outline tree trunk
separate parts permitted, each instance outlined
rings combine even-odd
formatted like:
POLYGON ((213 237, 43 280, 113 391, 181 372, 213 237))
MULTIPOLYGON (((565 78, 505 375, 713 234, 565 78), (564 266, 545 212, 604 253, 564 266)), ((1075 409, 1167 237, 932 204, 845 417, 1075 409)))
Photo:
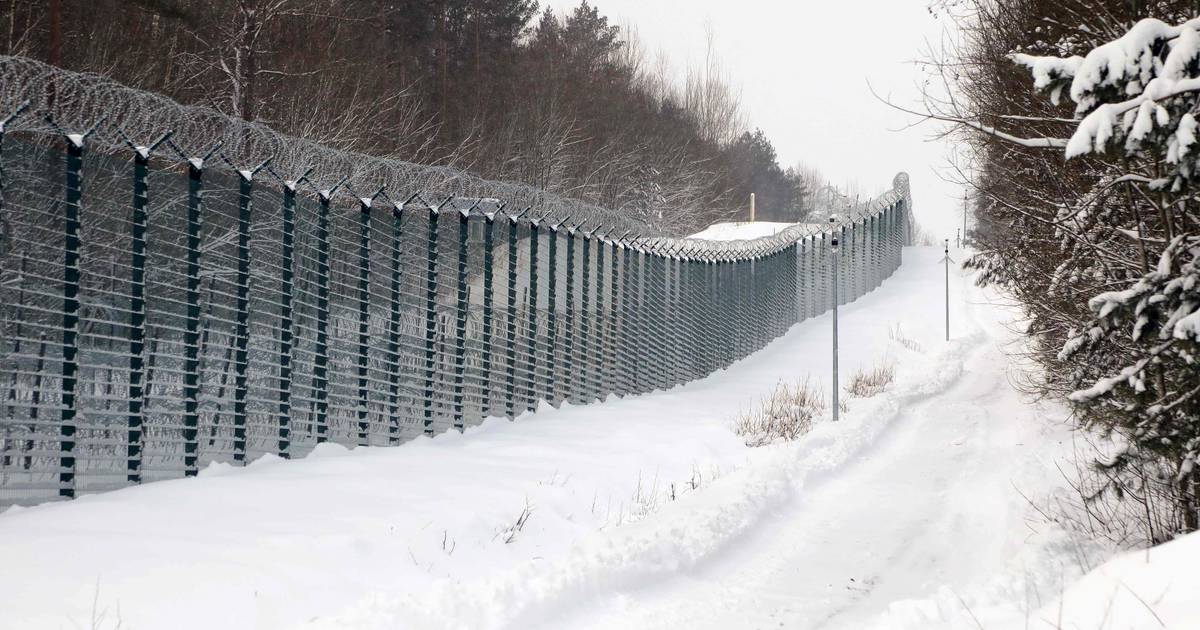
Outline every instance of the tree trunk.
POLYGON ((242 7, 242 15, 243 23, 241 31, 242 38, 240 43, 242 60, 241 75, 241 101, 239 107, 241 117, 247 121, 255 121, 255 86, 257 74, 256 41, 259 28, 259 17, 255 0, 243 0, 242 7))

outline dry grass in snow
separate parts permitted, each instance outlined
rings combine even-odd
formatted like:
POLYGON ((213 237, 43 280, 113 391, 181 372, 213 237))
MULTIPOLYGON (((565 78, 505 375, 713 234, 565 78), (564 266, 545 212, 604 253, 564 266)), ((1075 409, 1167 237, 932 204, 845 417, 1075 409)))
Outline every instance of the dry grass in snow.
POLYGON ((748 446, 755 447, 766 445, 778 440, 787 441, 795 440, 810 431, 814 420, 827 409, 824 397, 820 390, 811 386, 809 380, 805 380, 790 384, 780 381, 773 392, 762 400, 760 405, 748 411, 741 412, 734 422, 734 431, 743 438, 748 446))
POLYGON ((889 329, 889 339, 897 343, 908 350, 919 353, 923 353, 923 348, 920 343, 904 334, 899 323, 889 329))
POLYGON ((883 392, 894 380, 895 374, 894 365, 882 364, 867 370, 859 369, 852 375, 848 384, 845 389, 848 396, 855 398, 867 398, 883 392))

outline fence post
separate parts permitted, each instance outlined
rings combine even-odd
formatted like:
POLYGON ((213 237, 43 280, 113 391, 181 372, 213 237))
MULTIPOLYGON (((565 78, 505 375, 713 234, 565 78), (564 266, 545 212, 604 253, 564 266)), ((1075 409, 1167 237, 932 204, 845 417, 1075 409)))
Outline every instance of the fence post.
POLYGON ((630 352, 630 360, 632 365, 633 389, 634 393, 643 393, 649 390, 649 367, 646 363, 645 356, 647 337, 646 312, 645 267, 644 253, 637 245, 631 246, 631 280, 634 284, 630 297, 630 334, 627 342, 630 352))
POLYGON ((692 343, 695 348, 696 369, 706 374, 710 372, 708 368, 707 323, 711 312, 708 302, 709 294, 707 290, 709 265, 706 252, 701 248, 696 248, 690 252, 692 269, 691 274, 691 293, 695 301, 691 308, 692 330, 692 343))
POLYGON ((538 253, 541 228, 540 220, 531 220, 530 254, 529 279, 527 297, 528 304, 527 323, 528 338, 530 343, 529 358, 529 377, 530 381, 527 388, 528 398, 526 405, 527 410, 535 410, 538 398, 538 392, 537 388, 538 372, 537 368, 538 356, 537 321, 538 316, 537 309, 539 288, 538 279, 538 253))
POLYGON ((149 157, 151 152, 171 136, 169 132, 148 146, 136 146, 131 143, 135 156, 131 227, 130 318, 128 408, 126 455, 127 483, 140 483, 143 452, 145 398, 147 389, 145 365, 146 311, 145 303, 147 246, 146 238, 147 224, 149 157))
POLYGON ((684 383, 687 379, 684 374, 684 361, 683 356, 685 340, 682 338, 681 331, 682 320, 679 311, 680 297, 681 267, 680 252, 676 249, 671 252, 667 261, 668 283, 668 289, 666 315, 668 323, 672 366, 672 386, 684 383))
POLYGON ((611 357, 609 353, 608 331, 609 323, 606 314, 608 310, 605 306, 605 260, 606 242, 603 236, 597 233, 595 240, 596 256, 596 276, 594 310, 595 314, 595 324, 593 329, 596 340, 594 359, 597 377, 597 384, 596 399, 603 401, 614 389, 609 377, 611 357))
POLYGON ((425 361, 423 413, 423 433, 431 437, 434 433, 434 405, 435 359, 437 288, 438 228, 439 209, 429 205, 427 216, 427 241, 425 303, 425 361))
POLYGON ((642 338, 646 341, 647 363, 654 367, 648 371, 648 391, 667 389, 668 368, 665 364, 667 352, 665 348, 663 306, 663 292, 659 290, 660 279, 665 281, 662 269, 665 258, 656 251, 657 247, 646 247, 643 259, 643 306, 646 324, 642 338))
POLYGON ((622 334, 625 353, 626 370, 630 378, 630 393, 642 393, 640 374, 642 367, 642 358, 639 353, 637 341, 640 336, 639 315, 641 308, 641 282, 640 263, 636 278, 633 269, 635 257, 631 246, 627 244, 624 253, 624 269, 626 286, 623 292, 625 298, 624 305, 626 320, 626 325, 622 334), (636 281, 638 286, 629 286, 636 281))
POLYGON ((900 255, 900 250, 898 234, 899 230, 899 221, 898 208, 897 204, 893 204, 889 209, 889 273, 893 272, 897 268, 900 255))
POLYGON ((903 201, 892 205, 892 220, 893 224, 892 231, 892 269, 894 270, 899 266, 902 256, 902 251, 905 241, 902 235, 904 227, 903 201))
MULTIPOLYGON (((545 399, 553 405, 566 397, 559 390, 557 358, 557 337, 559 333, 557 310, 557 278, 558 274, 557 259, 559 232, 559 225, 549 225, 547 236, 548 243, 547 298, 547 329, 546 370, 548 377, 543 390, 545 399)), ((568 282, 570 281, 568 270, 568 282)))
POLYGON ((184 411, 182 437, 184 442, 184 476, 195 476, 197 471, 199 417, 198 410, 199 382, 199 329, 201 309, 199 305, 200 283, 200 257, 202 193, 204 158, 193 158, 188 160, 189 186, 186 235, 186 304, 184 343, 184 411))
POLYGON ((876 261, 877 286, 881 286, 887 275, 886 269, 887 235, 886 208, 877 214, 876 227, 876 240, 877 244, 876 261))
POLYGON ((126 453, 127 483, 141 483, 141 474, 143 439, 145 392, 144 386, 146 317, 145 294, 146 241, 148 192, 149 148, 139 147, 135 151, 134 176, 131 227, 131 249, 129 355, 128 411, 126 453))
POLYGON ((739 253, 740 259, 735 258, 736 281, 740 300, 733 305, 740 321, 737 327, 740 332, 738 349, 732 359, 731 363, 749 354, 754 346, 755 331, 761 324, 761 315, 758 310, 754 290, 754 276, 756 272, 757 256, 756 252, 752 251, 748 255, 739 253))
POLYGON ((724 299, 725 324, 722 328, 729 333, 722 364, 722 369, 727 369, 733 362, 737 356, 740 345, 740 310, 739 305, 741 285, 738 275, 738 262, 735 254, 726 252, 722 265, 724 273, 723 284, 721 295, 724 299))
POLYGON ((763 347, 778 334, 778 312, 775 308, 775 301, 770 298, 771 294, 779 290, 775 283, 779 280, 776 274, 777 258, 774 251, 768 249, 761 257, 759 267, 761 271, 759 277, 755 279, 755 292, 758 296, 759 307, 762 312, 765 325, 760 328, 756 344, 756 349, 763 347))
POLYGON ((687 274, 688 256, 685 246, 681 244, 673 252, 673 269, 671 278, 673 283, 672 302, 673 339, 675 346, 676 380, 678 385, 692 380, 692 371, 695 363, 690 358, 691 343, 688 332, 689 324, 687 274))
POLYGON ((455 374, 453 400, 453 427, 461 432, 465 430, 464 390, 465 386, 466 356, 466 335, 469 300, 469 288, 467 282, 467 267, 470 209, 459 211, 458 251, 457 266, 457 292, 455 338, 455 374))
POLYGON ((579 381, 578 401, 585 403, 591 402, 598 395, 593 387, 593 379, 596 373, 595 366, 591 360, 593 354, 589 346, 592 316, 589 310, 591 301, 589 293, 591 288, 590 276, 591 270, 590 260, 591 238, 587 233, 578 230, 578 226, 571 232, 579 234, 581 239, 581 274, 579 342, 580 353, 581 377, 579 381))
POLYGON ((718 287, 717 292, 718 298, 721 302, 721 324, 718 329, 718 334, 724 333, 720 366, 721 370, 727 368, 732 362, 736 346, 736 320, 734 316, 735 310, 732 303, 736 296, 736 287, 734 287, 734 263, 729 260, 728 254, 723 253, 718 263, 718 287))
POLYGON ((671 345, 671 386, 686 382, 683 374, 683 341, 679 334, 680 326, 683 323, 679 316, 679 251, 677 247, 667 254, 666 267, 667 278, 666 283, 667 291, 666 313, 667 323, 667 337, 671 345))
POLYGON ((890 218, 890 227, 889 231, 890 247, 890 268, 893 273, 898 266, 901 255, 900 239, 899 238, 900 220, 898 211, 899 209, 898 204, 893 204, 889 210, 890 218))
POLYGON ((725 282, 722 294, 725 298, 726 328, 730 334, 723 365, 726 369, 732 364, 738 355, 741 341, 740 334, 743 329, 740 319, 741 312, 740 303, 743 284, 739 280, 739 264, 736 253, 728 252, 724 255, 725 282))
POLYGON ((875 255, 876 245, 874 232, 875 228, 874 214, 863 219, 864 249, 864 272, 865 276, 864 289, 864 294, 872 291, 875 287, 875 255))
POLYGON ((277 453, 281 458, 288 459, 291 454, 291 403, 293 383, 292 366, 294 359, 294 333, 293 306, 294 293, 295 239, 295 227, 296 181, 285 181, 283 187, 280 302, 280 339, 278 363, 279 367, 279 384, 277 422, 277 453))
POLYGON ((565 374, 563 400, 569 402, 575 402, 579 381, 579 372, 575 369, 578 363, 575 354, 577 350, 575 332, 576 328, 575 271, 575 233, 569 227, 567 232, 565 294, 564 323, 563 333, 564 339, 564 370, 565 374))
POLYGON ((821 313, 821 304, 823 300, 822 285, 821 262, 820 251, 823 247, 824 235, 820 234, 820 241, 817 235, 811 236, 808 251, 807 275, 808 281, 807 306, 810 317, 814 317, 821 313))
POLYGON ((763 345, 762 339, 769 326, 770 321, 760 289, 763 284, 762 279, 769 271, 767 259, 762 252, 752 252, 748 262, 742 264, 746 266, 747 280, 747 291, 752 314, 747 324, 748 347, 740 354, 744 357, 755 351, 763 345))
POLYGON ((248 387, 248 328, 249 306, 250 227, 252 216, 253 171, 241 170, 239 186, 239 207, 237 249, 236 307, 235 348, 234 427, 233 460, 244 464, 246 458, 247 442, 246 434, 247 420, 246 414, 248 387))
POLYGON ((661 250, 657 245, 651 259, 653 263, 650 269, 654 286, 654 314, 653 318, 655 327, 654 336, 659 342, 659 351, 660 361, 658 389, 663 390, 671 389, 673 377, 673 350, 671 346, 671 320, 667 313, 672 299, 667 286, 667 271, 671 263, 671 254, 661 250))
POLYGON ((314 367, 315 407, 314 422, 316 426, 316 444, 324 443, 328 438, 328 400, 329 394, 328 361, 329 288, 330 278, 329 249, 329 218, 331 197, 340 185, 319 192, 318 220, 317 231, 318 264, 317 319, 314 367))
POLYGON ((71 134, 67 136, 66 197, 64 228, 63 300, 62 313, 63 343, 62 348, 61 423, 59 427, 60 442, 59 469, 59 496, 73 498, 75 494, 76 459, 74 455, 76 427, 75 422, 77 412, 75 391, 77 386, 80 289, 79 250, 81 245, 79 235, 82 186, 83 135, 71 134))
POLYGON ((856 297, 864 296, 870 289, 869 281, 870 275, 869 254, 868 217, 863 217, 858 224, 858 235, 857 239, 860 243, 858 260, 855 265, 858 269, 859 285, 856 297))
POLYGON ((677 342, 674 337, 676 323, 672 315, 673 309, 674 275, 674 251, 663 247, 659 257, 658 270, 660 290, 659 313, 661 320, 660 330, 663 349, 664 368, 663 389, 669 389, 678 383, 678 372, 679 366, 677 342))
POLYGON ((390 311, 388 345, 389 364, 388 369, 389 403, 388 438, 389 444, 396 444, 399 439, 399 428, 400 416, 399 405, 400 355, 399 342, 400 338, 402 261, 403 209, 404 203, 393 203, 392 216, 391 276, 389 302, 390 311))
POLYGON ((714 326, 719 315, 716 294, 717 279, 715 258, 716 252, 706 248, 702 253, 701 266, 702 272, 698 281, 698 293, 702 298, 702 305, 699 322, 699 337, 698 342, 703 350, 703 368, 706 373, 712 373, 716 371, 717 340, 714 336, 714 326))
POLYGON ((494 298, 493 294, 494 282, 494 225, 495 213, 485 213, 483 265, 483 301, 481 372, 481 402, 483 417, 492 416, 491 400, 493 387, 492 376, 492 357, 494 310, 494 298))
POLYGON ((379 193, 374 196, 359 198, 359 225, 360 231, 358 265, 358 324, 357 357, 358 400, 356 409, 357 423, 357 446, 370 446, 370 435, 369 406, 370 400, 369 377, 369 344, 370 340, 369 327, 370 293, 370 226, 373 201, 379 193))
POLYGON ((805 283, 806 276, 807 250, 808 237, 803 237, 791 245, 795 252, 795 272, 796 276, 795 291, 795 300, 794 321, 801 321, 807 318, 807 287, 805 283))
POLYGON ((516 339, 517 275, 518 254, 517 231, 519 214, 510 218, 508 225, 507 301, 506 338, 506 367, 505 414, 509 419, 515 418, 515 373, 516 353, 515 349, 516 339))
POLYGON ((700 365, 699 346, 695 327, 697 309, 695 289, 696 262, 694 251, 688 247, 683 254, 680 276, 681 290, 680 301, 682 312, 682 337, 680 341, 684 346, 684 354, 686 362, 686 379, 690 381, 700 377, 700 365))
POLYGON ((874 236, 874 214, 863 218, 863 228, 864 250, 863 256, 864 274, 864 283, 863 294, 871 292, 875 287, 874 258, 875 245, 874 236))
POLYGON ((716 372, 719 362, 718 356, 719 350, 715 334, 716 328, 720 318, 720 302, 716 293, 718 289, 718 266, 716 266, 715 252, 709 251, 704 254, 704 311, 701 341, 704 347, 704 371, 711 373, 716 372))
POLYGON ((611 375, 610 383, 613 393, 623 398, 628 392, 622 361, 623 354, 620 336, 623 332, 620 327, 622 311, 621 304, 627 295, 622 288, 622 275, 618 257, 620 250, 616 239, 608 242, 610 255, 610 273, 609 290, 610 294, 608 332, 609 350, 609 364, 608 368, 611 375))
POLYGON ((888 255, 890 251, 890 243, 888 239, 890 230, 888 208, 885 207, 878 212, 879 223, 877 232, 879 245, 879 271, 880 285, 888 275, 888 255))

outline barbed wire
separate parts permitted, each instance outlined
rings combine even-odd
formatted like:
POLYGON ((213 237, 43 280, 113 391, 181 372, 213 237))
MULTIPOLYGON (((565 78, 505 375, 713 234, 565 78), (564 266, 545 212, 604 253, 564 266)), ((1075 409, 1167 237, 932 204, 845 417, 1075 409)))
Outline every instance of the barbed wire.
MULTIPOLYGON (((771 252, 803 238, 834 229, 837 224, 817 226, 803 223, 758 239, 719 242, 677 237, 653 222, 584 201, 563 197, 525 184, 485 179, 453 167, 424 165, 343 150, 277 132, 264 124, 245 121, 206 107, 181 104, 165 96, 129 87, 101 74, 72 72, 26 57, 0 55, 0 121, 19 111, 0 127, 0 132, 61 137, 65 134, 85 134, 90 149, 115 154, 153 146, 169 134, 169 144, 183 160, 217 154, 223 159, 206 161, 205 167, 227 170, 252 169, 269 161, 271 172, 287 183, 306 179, 317 190, 338 189, 350 197, 357 190, 386 190, 427 199, 463 198, 474 201, 455 209, 534 208, 526 217, 571 226, 582 226, 610 237, 620 235, 625 242, 661 253, 730 259, 771 252)), ((892 191, 850 209, 837 223, 855 222, 903 199, 911 213, 907 174, 901 173, 894 178, 892 191)))

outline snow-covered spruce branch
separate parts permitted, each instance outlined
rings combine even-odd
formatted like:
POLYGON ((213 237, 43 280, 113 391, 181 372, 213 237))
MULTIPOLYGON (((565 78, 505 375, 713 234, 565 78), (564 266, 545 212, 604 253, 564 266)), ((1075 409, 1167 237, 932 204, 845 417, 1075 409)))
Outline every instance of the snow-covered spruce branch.
POLYGON ((1139 22, 1122 37, 1092 50, 1086 56, 1056 57, 1013 53, 1009 59, 1031 70, 1036 89, 1049 92, 1052 103, 1058 104, 1065 90, 1076 105, 1076 115, 1082 117, 1066 148, 1068 158, 1104 150, 1121 142, 1126 152, 1136 152, 1156 130, 1160 135, 1172 136, 1165 145, 1167 163, 1178 163, 1189 153, 1196 140, 1197 122, 1193 115, 1191 99, 1179 98, 1200 90, 1200 77, 1195 76, 1200 56, 1200 17, 1172 27, 1157 19, 1148 18, 1139 22))
POLYGON ((1067 94, 1075 104, 1076 127, 1064 150, 1066 159, 1105 153, 1115 156, 1122 170, 1099 164, 1114 173, 1088 185, 1086 195, 1106 217, 1072 214, 1079 232, 1092 238, 1109 234, 1135 242, 1143 260, 1137 279, 1125 280, 1135 268, 1125 266, 1125 273, 1105 274, 1106 279, 1126 282, 1101 291, 1087 302, 1092 320, 1067 338, 1057 358, 1072 367, 1075 391, 1068 396, 1094 422, 1130 438, 1137 458, 1176 466, 1175 484, 1181 513, 1179 532, 1200 528, 1195 462, 1200 455, 1200 371, 1196 364, 1200 355, 1200 240, 1194 219, 1195 192, 1200 184, 1200 154, 1197 150, 1197 96, 1200 92, 1200 17, 1175 26, 1153 19, 1142 20, 1118 37, 1079 56, 1052 57, 1012 54, 1008 58, 1031 71, 1035 89, 1047 92, 1055 105, 1067 94), (1126 199, 1105 212, 1098 200, 1119 183, 1125 187, 1126 199))

